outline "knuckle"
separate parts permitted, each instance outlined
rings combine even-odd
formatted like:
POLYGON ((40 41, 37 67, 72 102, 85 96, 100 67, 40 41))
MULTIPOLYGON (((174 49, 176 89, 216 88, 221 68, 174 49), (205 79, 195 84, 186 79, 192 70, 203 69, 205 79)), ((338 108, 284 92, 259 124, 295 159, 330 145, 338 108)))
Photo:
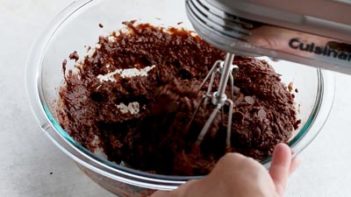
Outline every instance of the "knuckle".
POLYGON ((238 153, 226 153, 225 156, 222 157, 221 161, 229 162, 233 162, 238 161, 245 159, 245 156, 242 155, 238 153))

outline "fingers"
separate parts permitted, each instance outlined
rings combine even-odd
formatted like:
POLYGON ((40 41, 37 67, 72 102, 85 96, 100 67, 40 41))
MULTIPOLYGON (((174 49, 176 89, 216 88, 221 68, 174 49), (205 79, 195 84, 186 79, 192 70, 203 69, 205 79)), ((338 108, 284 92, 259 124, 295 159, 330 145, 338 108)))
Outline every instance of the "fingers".
POLYGON ((278 193, 282 196, 284 192, 287 182, 288 177, 290 173, 292 157, 290 148, 285 144, 281 143, 276 146, 273 153, 271 166, 269 172, 276 187, 278 193))
POLYGON ((224 165, 228 167, 228 166, 232 166, 232 165, 237 163, 248 158, 243 155, 238 153, 228 153, 222 157, 218 162, 218 166, 215 167, 218 167, 224 165))
MULTIPOLYGON (((252 184, 245 183, 242 186, 243 180, 248 181, 249 174, 256 174, 252 171, 258 172, 256 173, 264 172, 269 180, 272 178, 274 186, 270 180, 271 190, 278 193, 279 196, 283 196, 289 175, 294 172, 300 163, 299 159, 295 157, 293 158, 290 148, 285 144, 277 144, 273 153, 271 166, 269 171, 270 177, 264 167, 257 162, 240 154, 234 153, 227 154, 219 160, 217 164, 210 174, 201 180, 192 181, 188 182, 172 192, 156 192, 150 197, 175 197, 180 196, 184 197, 189 196, 194 197, 214 194, 218 195, 218 192, 223 192, 220 194, 226 194, 231 193, 231 190, 224 190, 222 189, 217 191, 210 189, 220 181, 229 182, 231 187, 240 185, 240 189, 246 193, 252 190, 252 184), (245 173, 244 178, 240 178, 240 173, 237 172, 245 173), (245 189, 245 186, 249 186, 249 189, 245 189)), ((237 187, 234 191, 238 191, 237 187)))

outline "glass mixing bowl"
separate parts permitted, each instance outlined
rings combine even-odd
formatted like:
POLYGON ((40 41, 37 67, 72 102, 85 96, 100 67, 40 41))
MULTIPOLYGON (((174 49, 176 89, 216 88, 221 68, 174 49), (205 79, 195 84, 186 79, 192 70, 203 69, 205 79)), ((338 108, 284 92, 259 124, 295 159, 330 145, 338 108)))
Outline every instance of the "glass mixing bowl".
MULTIPOLYGON (((80 145, 63 130, 55 117, 55 102, 58 97, 58 88, 63 82, 62 63, 74 49, 80 54, 85 54, 86 49, 84 46, 95 46, 99 35, 106 35, 122 27, 121 22, 135 19, 141 22, 148 22, 152 24, 166 26, 180 26, 191 30, 192 28, 186 17, 184 1, 164 0, 130 0, 126 1, 118 0, 82 0, 74 2, 61 12, 49 26, 34 46, 27 63, 26 84, 32 108, 42 129, 53 142, 64 152, 71 157, 86 174, 103 187, 120 196, 145 196, 156 190, 171 190, 190 179, 196 179, 200 177, 165 176, 138 171, 110 162, 100 155, 92 153, 80 145), (99 28, 100 22, 105 27, 99 28)), ((296 101, 299 111, 299 117, 302 121, 300 127, 288 143, 296 154, 305 148, 316 136, 327 119, 333 102, 334 92, 334 78, 330 72, 285 61, 272 62, 268 59, 282 77, 283 82, 288 83, 292 82, 299 91, 296 95, 296 101)), ((268 167, 270 163, 270 157, 261 163, 268 167)), ((68 69, 72 68, 73 64, 69 64, 68 69)))

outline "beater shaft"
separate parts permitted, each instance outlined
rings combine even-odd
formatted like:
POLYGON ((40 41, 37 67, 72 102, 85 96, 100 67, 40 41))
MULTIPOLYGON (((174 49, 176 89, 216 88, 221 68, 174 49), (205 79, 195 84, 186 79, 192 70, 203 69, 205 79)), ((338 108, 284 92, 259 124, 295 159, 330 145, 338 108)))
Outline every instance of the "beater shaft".
POLYGON ((225 92, 230 74, 232 73, 233 67, 232 63, 234 59, 234 54, 227 53, 225 59, 221 73, 221 76, 218 90, 215 96, 217 97, 214 104, 218 104, 223 102, 226 100, 226 96, 225 92))

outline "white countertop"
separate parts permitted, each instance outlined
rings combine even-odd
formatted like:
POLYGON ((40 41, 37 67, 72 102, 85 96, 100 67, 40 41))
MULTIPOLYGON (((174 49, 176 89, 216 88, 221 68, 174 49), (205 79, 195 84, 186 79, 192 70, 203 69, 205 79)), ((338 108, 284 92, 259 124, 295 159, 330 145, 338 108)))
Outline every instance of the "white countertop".
MULTIPOLYGON (((72 1, 70 0, 0 0, 0 149, 0 196, 13 197, 21 196, 32 197, 40 197, 44 196, 63 197, 79 196, 92 197, 98 196, 103 197, 113 196, 94 183, 82 173, 70 159, 55 147, 41 131, 34 118, 28 105, 24 87, 24 71, 26 57, 34 40, 53 17, 62 9, 72 1)), ((337 74, 337 85, 335 103, 329 119, 321 133, 317 138, 300 156, 303 164, 291 178, 287 193, 287 197, 316 197, 329 196, 334 197, 351 196, 351 116, 347 113, 351 113, 351 76, 337 74)))

